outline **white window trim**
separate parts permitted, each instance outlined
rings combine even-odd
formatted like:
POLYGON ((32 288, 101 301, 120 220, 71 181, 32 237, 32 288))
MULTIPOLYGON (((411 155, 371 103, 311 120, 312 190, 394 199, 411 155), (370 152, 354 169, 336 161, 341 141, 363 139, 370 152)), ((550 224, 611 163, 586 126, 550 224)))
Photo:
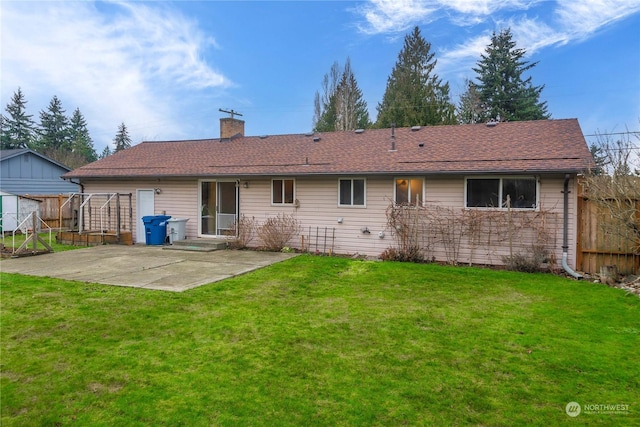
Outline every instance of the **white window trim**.
POLYGON ((468 188, 467 186, 468 180, 479 179, 495 179, 499 180, 499 193, 498 198, 501 205, 502 203, 503 179, 533 179, 536 183, 536 203, 534 208, 511 208, 512 210, 525 211, 539 211, 540 207, 540 180, 538 176, 530 175, 503 175, 499 176, 491 175, 480 175, 476 176, 465 176, 464 185, 464 209, 489 210, 507 210, 508 208, 502 206, 498 207, 471 207, 467 205, 467 200, 468 188))
POLYGON ((270 186, 270 198, 271 206, 294 206, 296 203, 296 182, 295 178, 287 177, 275 177, 271 179, 270 186), (273 192, 273 183, 275 180, 279 180, 283 181, 283 189, 282 187, 283 193, 283 203, 275 203, 273 200, 274 195, 273 192), (284 202, 285 196, 284 198, 285 193, 284 192, 285 188, 284 181, 288 180, 293 181, 293 201, 290 203, 284 202))
POLYGON ((340 177, 337 181, 337 185, 338 207, 343 208, 350 208, 361 209, 366 208, 367 204, 367 179, 363 177, 340 177), (353 204, 353 180, 364 180, 364 204, 358 205, 353 204), (351 204, 340 204, 340 180, 351 180, 351 204))
MULTIPOLYGON (((426 181, 426 178, 422 176, 398 176, 393 178, 393 201, 394 207, 396 204, 396 181, 400 179, 405 179, 409 180, 414 179, 418 179, 422 180, 422 185, 420 201, 420 206, 425 206, 426 181)), ((412 196, 410 193, 409 200, 411 200, 412 196)), ((409 184, 409 191, 411 187, 409 184)))

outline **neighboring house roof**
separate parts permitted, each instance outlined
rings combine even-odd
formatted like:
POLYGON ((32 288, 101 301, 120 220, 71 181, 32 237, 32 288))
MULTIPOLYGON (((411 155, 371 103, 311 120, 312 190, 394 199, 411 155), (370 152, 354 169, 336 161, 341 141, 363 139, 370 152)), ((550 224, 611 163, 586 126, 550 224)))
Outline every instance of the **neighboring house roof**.
POLYGON ((0 161, 4 161, 14 157, 20 156, 26 153, 32 154, 59 167, 64 169, 67 171, 71 171, 71 168, 68 167, 44 155, 30 149, 26 148, 20 149, 6 149, 0 150, 0 161))
POLYGON ((377 129, 368 129, 362 132, 347 131, 309 134, 297 134, 183 141, 145 142, 65 174, 63 178, 124 178, 165 176, 180 177, 209 176, 282 176, 328 174, 384 174, 501 173, 580 172, 591 166, 593 160, 576 119, 565 119, 498 123, 492 126, 484 124, 435 126, 393 129, 377 129))
POLYGON ((70 168, 28 148, 19 149, 0 150, 0 190, 23 196, 29 194, 33 195, 58 194, 78 191, 78 185, 61 179, 61 175, 70 172, 70 168))

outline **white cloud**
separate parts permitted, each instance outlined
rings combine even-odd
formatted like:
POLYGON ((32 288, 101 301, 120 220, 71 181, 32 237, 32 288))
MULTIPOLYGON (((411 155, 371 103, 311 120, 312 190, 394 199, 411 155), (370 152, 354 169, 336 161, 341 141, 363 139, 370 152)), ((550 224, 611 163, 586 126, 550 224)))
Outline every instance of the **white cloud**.
POLYGON ((584 0, 580 1, 575 1, 559 2, 556 12, 557 20, 563 36, 562 42, 566 43, 572 40, 581 40, 587 38, 592 34, 607 25, 640 11, 640 3, 636 0, 584 0))
POLYGON ((360 27, 361 31, 368 34, 389 33, 404 31, 417 22, 428 22, 431 17, 438 9, 427 2, 419 0, 372 0, 369 4, 359 8, 359 12, 365 17, 367 24, 360 27))
MULTIPOLYGON (((176 116, 174 99, 180 91, 228 87, 232 83, 202 59, 206 51, 216 47, 214 40, 204 35, 195 24, 176 11, 140 3, 46 2, 1 2, 2 65, 2 94, 3 106, 18 87, 22 87, 30 108, 44 109, 53 95, 58 95, 69 114, 77 105, 86 117, 98 151, 113 138, 120 122, 126 122, 135 143, 144 137, 162 135, 180 135, 184 130, 176 116), (34 100, 33 96, 47 99, 34 100)), ((37 121, 38 113, 29 110, 37 121)))
POLYGON ((488 0, 453 0, 449 1, 445 0, 437 1, 441 7, 448 8, 459 13, 468 15, 485 16, 490 15, 497 11, 502 10, 527 9, 539 1, 507 0, 502 1, 488 0))
POLYGON ((585 40, 605 26, 640 11, 640 3, 636 0, 578 0, 553 2, 540 0, 507 0, 503 1, 483 0, 406 0, 402 1, 384 0, 373 0, 359 10, 367 25, 361 27, 361 31, 370 34, 394 34, 406 30, 412 26, 430 23, 440 19, 462 28, 473 28, 473 35, 468 39, 452 47, 444 48, 438 56, 438 68, 441 74, 454 74, 458 77, 466 77, 470 69, 477 61, 490 41, 490 35, 495 29, 510 28, 519 47, 526 49, 528 56, 548 46, 585 40), (546 20, 536 14, 544 9, 546 20))
POLYGON ((360 26, 361 31, 368 34, 403 32, 413 25, 428 23, 444 17, 456 24, 462 26, 480 23, 496 11, 504 10, 525 9, 541 0, 505 0, 501 1, 489 0, 372 0, 357 10, 365 18, 366 24, 360 26))

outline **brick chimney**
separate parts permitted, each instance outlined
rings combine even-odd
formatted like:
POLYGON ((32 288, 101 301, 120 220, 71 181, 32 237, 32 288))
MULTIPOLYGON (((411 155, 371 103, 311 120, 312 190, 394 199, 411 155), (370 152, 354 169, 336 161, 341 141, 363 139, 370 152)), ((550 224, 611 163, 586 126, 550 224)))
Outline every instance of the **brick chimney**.
POLYGON ((228 139, 237 136, 244 136, 244 126, 245 122, 242 120, 226 117, 228 118, 220 118, 220 139, 228 139))

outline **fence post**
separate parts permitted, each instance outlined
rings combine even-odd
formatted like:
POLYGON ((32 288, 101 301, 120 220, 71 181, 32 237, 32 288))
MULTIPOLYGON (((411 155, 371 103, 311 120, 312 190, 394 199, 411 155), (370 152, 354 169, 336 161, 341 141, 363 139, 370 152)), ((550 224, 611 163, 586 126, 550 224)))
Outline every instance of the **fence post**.
MULTIPOLYGON (((33 211, 31 215, 32 215, 32 233, 33 235, 37 235, 37 212, 33 211)), ((37 238, 33 238, 33 253, 37 252, 37 238)))

